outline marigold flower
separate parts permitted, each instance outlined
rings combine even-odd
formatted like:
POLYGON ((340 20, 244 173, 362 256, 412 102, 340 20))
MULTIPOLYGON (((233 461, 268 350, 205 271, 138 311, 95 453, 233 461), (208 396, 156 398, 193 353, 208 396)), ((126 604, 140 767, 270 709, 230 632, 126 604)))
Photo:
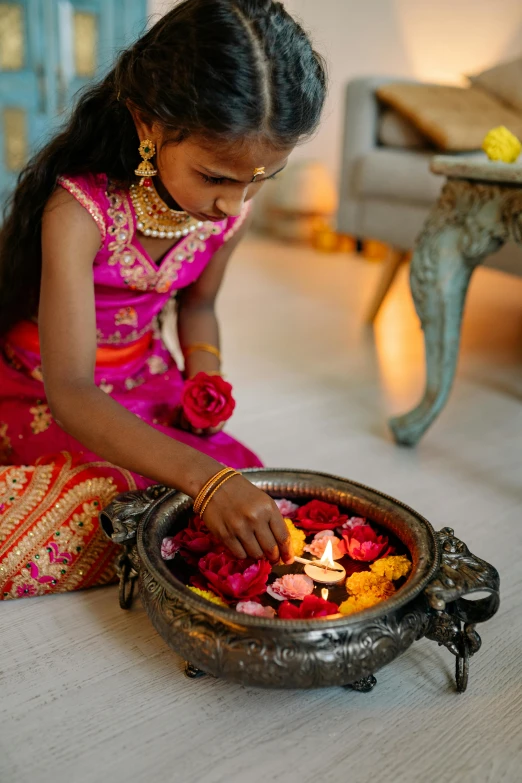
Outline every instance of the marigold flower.
POLYGON ((301 556, 304 551, 306 537, 306 533, 302 530, 298 529, 293 523, 291 519, 285 517, 285 522, 290 535, 293 552, 295 556, 301 556))
POLYGON ((358 597, 371 595, 376 597, 378 601, 387 599, 395 592, 395 588, 392 582, 386 577, 367 571, 353 573, 346 581, 346 587, 349 594, 358 597))
POLYGON ((404 555, 398 555, 396 556, 390 556, 379 559, 370 565, 370 569, 373 573, 384 577, 389 580, 394 581, 408 575, 411 569, 411 561, 404 555))
POLYGON ((227 607, 227 605, 225 601, 215 594, 209 591, 190 586, 191 587, 187 588, 197 595, 217 605, 227 607))
POLYGON ((353 595, 340 604, 339 608, 339 612, 344 615, 350 615, 371 607, 381 602, 381 599, 372 593, 358 595, 357 596, 353 595))
POLYGON ((512 163, 516 162, 522 150, 522 144, 516 136, 504 126, 499 126, 489 131, 483 142, 483 149, 491 160, 512 163))

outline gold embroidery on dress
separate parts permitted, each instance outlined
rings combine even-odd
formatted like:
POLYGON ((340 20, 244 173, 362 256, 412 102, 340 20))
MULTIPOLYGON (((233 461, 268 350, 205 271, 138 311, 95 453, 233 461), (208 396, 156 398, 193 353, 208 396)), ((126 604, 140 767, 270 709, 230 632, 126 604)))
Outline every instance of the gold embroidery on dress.
POLYGON ((44 432, 51 426, 52 418, 50 410, 47 404, 41 404, 30 408, 30 413, 33 414, 33 420, 30 425, 33 433, 38 434, 44 432))
MULTIPOLYGON (((0 584, 4 583, 25 564, 29 571, 14 577, 11 592, 6 598, 40 594, 49 590, 49 585, 42 584, 31 578, 30 569, 32 563, 38 569, 39 577, 50 576, 60 587, 52 586, 53 591, 69 590, 81 583, 94 564, 97 572, 96 582, 101 584, 110 581, 114 575, 114 550, 109 546, 101 530, 92 539, 83 552, 84 538, 89 535, 101 509, 113 499, 119 491, 112 477, 94 477, 85 480, 62 495, 65 485, 86 468, 107 467, 105 463, 90 463, 71 469, 71 457, 67 454, 67 460, 47 495, 54 465, 12 469, 8 474, 11 486, 19 471, 21 480, 32 473, 37 479, 33 487, 26 488, 23 509, 18 507, 15 513, 8 511, 2 518, 2 536, 4 540, 23 518, 25 535, 0 563, 0 584), (48 546, 44 548, 35 543, 47 538, 52 530, 56 531, 48 546), (81 513, 74 513, 67 527, 62 522, 81 504, 81 513), (69 573, 68 568, 73 550, 77 559, 69 573), (36 511, 29 515, 29 511, 36 506, 36 511), (105 553, 103 563, 98 562, 105 553)), ((129 489, 136 487, 132 474, 123 469, 119 469, 129 489)), ((0 491, 7 482, 5 476, 0 491)))
POLYGON ((96 334, 97 344, 100 345, 120 345, 137 341, 139 339, 145 334, 154 330, 157 323, 157 318, 155 317, 152 321, 139 330, 134 329, 126 335, 122 336, 121 331, 117 330, 113 333, 107 336, 98 328, 96 334))
POLYGON ((118 326, 125 325, 136 327, 138 324, 138 318, 137 313, 135 308, 130 306, 126 307, 123 307, 118 310, 114 317, 115 324, 118 326))
POLYGON ((161 356, 154 355, 147 358, 146 362, 152 375, 157 375, 164 374, 168 370, 168 366, 161 356))
POLYGON ((231 228, 227 230, 224 236, 224 242, 228 241, 231 237, 235 235, 239 229, 245 222, 250 212, 251 204, 247 203, 243 208, 239 216, 231 227, 231 228))
POLYGON ((125 191, 119 189, 114 185, 110 185, 107 194, 111 205, 107 214, 115 223, 107 230, 113 238, 108 247, 112 254, 109 259, 109 265, 119 265, 121 275, 126 284, 133 290, 155 290, 159 293, 167 293, 177 278, 179 270, 184 262, 192 263, 196 253, 205 250, 207 240, 212 236, 221 234, 225 227, 220 223, 206 223, 197 231, 181 240, 168 251, 162 263, 158 267, 132 243, 135 231, 135 224, 130 197, 125 191))
POLYGON ((57 181, 60 185, 74 196, 78 201, 89 213, 96 223, 100 232, 102 245, 106 236, 106 227, 102 211, 93 199, 86 193, 74 182, 66 177, 60 176, 57 181))

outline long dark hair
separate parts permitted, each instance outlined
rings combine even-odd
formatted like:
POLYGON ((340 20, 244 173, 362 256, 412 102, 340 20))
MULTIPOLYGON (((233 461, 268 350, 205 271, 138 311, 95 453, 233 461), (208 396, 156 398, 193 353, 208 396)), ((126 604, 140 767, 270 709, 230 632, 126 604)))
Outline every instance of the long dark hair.
POLYGON ((323 59, 314 51, 305 32, 280 3, 272 0, 185 0, 177 5, 129 49, 123 52, 106 78, 84 91, 64 129, 33 158, 19 176, 17 187, 6 205, 4 223, 0 233, 0 336, 18 321, 36 314, 41 274, 41 221, 44 208, 61 174, 104 173, 112 179, 128 185, 133 180, 139 142, 128 103, 146 120, 159 122, 173 140, 180 141, 194 133, 210 138, 236 139, 260 133, 282 148, 294 145, 314 132, 319 121, 326 93, 326 74, 323 59))

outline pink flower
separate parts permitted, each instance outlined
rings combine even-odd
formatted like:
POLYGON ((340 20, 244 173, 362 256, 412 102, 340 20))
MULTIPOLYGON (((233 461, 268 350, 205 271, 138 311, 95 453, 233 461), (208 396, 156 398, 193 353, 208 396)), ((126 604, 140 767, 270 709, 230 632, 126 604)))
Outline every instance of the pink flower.
POLYGON ((32 596, 36 595, 37 591, 36 587, 29 583, 23 583, 16 588, 16 593, 19 598, 32 596))
POLYGON ((342 530, 351 530, 358 526, 366 525, 367 523, 366 518, 354 517, 350 517, 341 527, 342 530))
POLYGON ((273 618, 276 613, 272 607, 263 605, 255 601, 240 601, 236 606, 236 611, 251 615, 269 618, 273 618))
POLYGON ((294 503, 287 499, 276 499, 275 502, 282 516, 291 519, 295 518, 295 514, 299 507, 298 505, 294 503))
POLYGON ((175 555, 179 551, 180 547, 176 542, 174 537, 166 537, 162 539, 161 550, 161 555, 164 560, 170 560, 174 559, 175 555))
POLYGON ((266 560, 254 560, 249 558, 237 561, 227 550, 218 553, 210 552, 200 559, 198 566, 201 573, 215 592, 224 597, 247 600, 251 599, 265 592, 266 588, 266 583, 271 572, 271 564, 266 560))
POLYGON ((337 604, 325 600, 315 595, 310 595, 305 597, 300 606, 297 607, 287 601, 281 604, 278 613, 279 619, 309 619, 321 617, 325 617, 329 615, 337 614, 339 611, 337 604))
MULTIPOLYGON (((201 557, 211 551, 215 552, 224 548, 211 534, 200 517, 196 516, 187 527, 178 533, 171 539, 164 539, 164 542, 168 540, 172 542, 171 545, 174 552, 180 550, 188 562, 196 563, 201 557)), ((163 559, 172 559, 167 557, 163 559)))
POLYGON ((344 541, 335 536, 333 531, 328 530, 317 533, 311 543, 304 547, 304 551, 310 553, 316 558, 321 558, 326 548, 328 541, 332 542, 333 559, 338 560, 346 555, 346 550, 344 541))
POLYGON ((267 593, 272 597, 280 601, 287 599, 301 600, 306 596, 312 593, 314 588, 313 580, 309 577, 303 574, 287 574, 275 580, 275 581, 267 587, 267 593))
POLYGON ((343 532, 343 539, 348 554, 352 559, 362 561, 368 562, 387 555, 391 550, 386 536, 378 535, 370 525, 359 525, 350 530, 343 532))
POLYGON ((296 514, 295 523, 298 526, 309 532, 315 532, 342 526, 347 519, 347 516, 340 514, 339 508, 335 505, 317 500, 313 500, 304 506, 300 507, 296 514))

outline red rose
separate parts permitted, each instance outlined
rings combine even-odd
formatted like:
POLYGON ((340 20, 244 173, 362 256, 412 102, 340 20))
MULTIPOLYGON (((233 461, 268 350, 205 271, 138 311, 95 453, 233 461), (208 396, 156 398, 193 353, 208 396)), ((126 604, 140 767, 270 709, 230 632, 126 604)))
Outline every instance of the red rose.
POLYGON ((220 376, 216 375, 210 376, 202 372, 185 382, 181 400, 182 409, 186 419, 194 428, 205 429, 217 426, 231 417, 235 407, 235 401, 232 395, 232 386, 220 376))
POLYGON ((348 520, 347 515, 340 514, 339 508, 335 505, 318 500, 314 500, 300 508, 297 512, 294 522, 298 526, 309 532, 316 532, 341 526, 348 520))
POLYGON ((200 517, 196 516, 187 527, 175 535, 172 539, 172 543, 176 551, 180 551, 188 562, 197 563, 201 557, 211 551, 216 551, 223 548, 219 541, 213 537, 200 517))
POLYGON ((311 619, 336 614, 340 611, 336 603, 325 600, 315 595, 307 595, 298 607, 286 601, 279 607, 278 616, 279 619, 311 619))
POLYGON ((211 588, 222 597, 244 600, 250 600, 265 592, 268 578, 271 572, 271 564, 266 560, 260 560, 256 561, 250 558, 239 560, 235 559, 230 553, 224 551, 219 553, 210 552, 200 559, 198 566, 201 573, 207 580, 211 588))

